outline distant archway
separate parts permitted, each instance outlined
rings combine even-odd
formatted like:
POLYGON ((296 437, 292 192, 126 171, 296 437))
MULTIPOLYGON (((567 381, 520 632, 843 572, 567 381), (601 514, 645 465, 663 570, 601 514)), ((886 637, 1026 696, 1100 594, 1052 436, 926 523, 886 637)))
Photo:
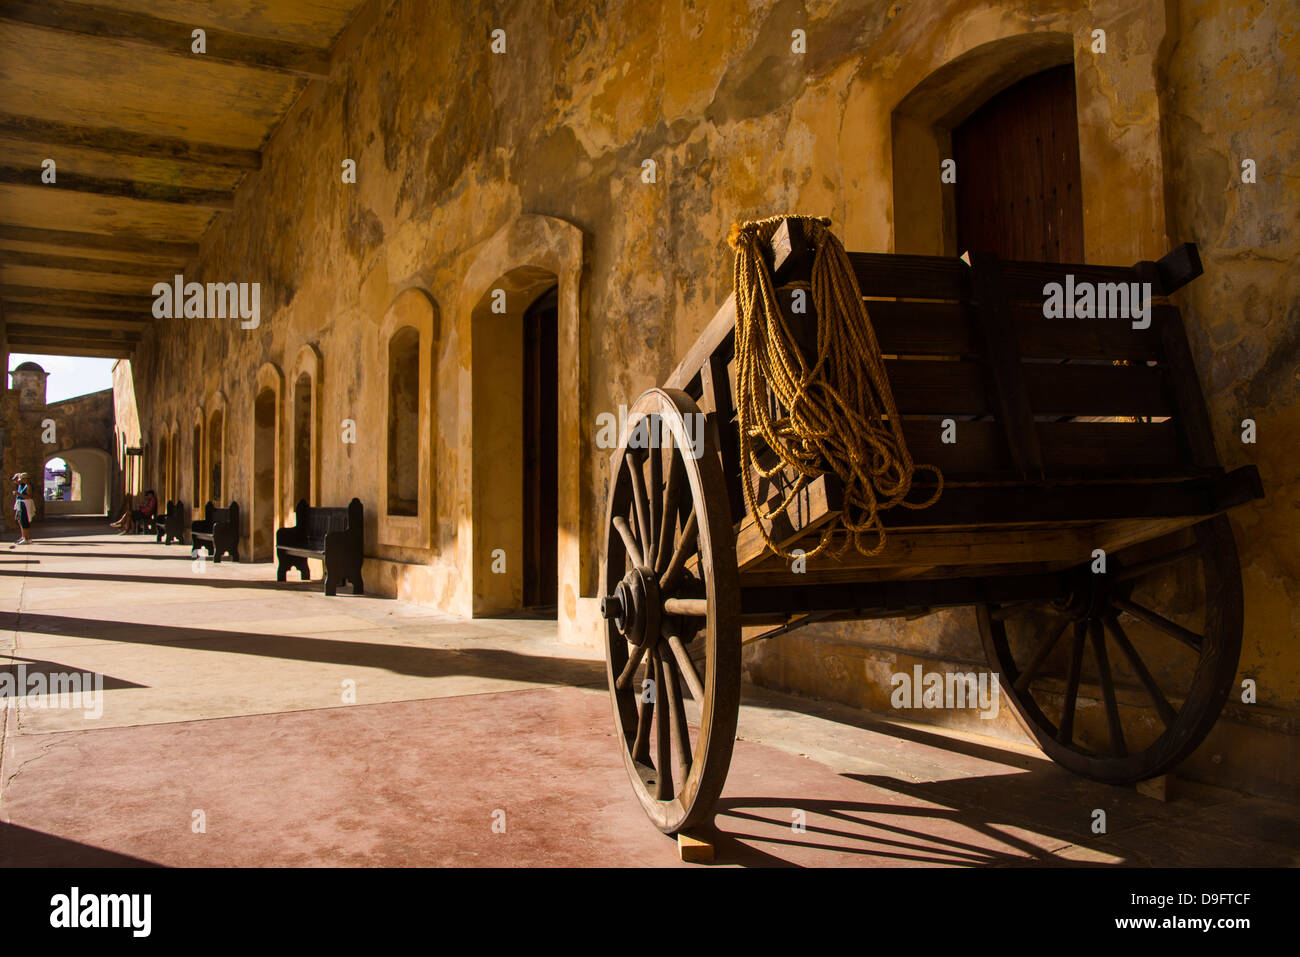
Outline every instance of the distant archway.
POLYGON ((106 450, 89 447, 61 450, 45 459, 47 468, 50 463, 61 459, 66 463, 69 474, 66 497, 56 500, 45 500, 45 515, 106 515, 109 511, 111 487, 112 459, 106 450))

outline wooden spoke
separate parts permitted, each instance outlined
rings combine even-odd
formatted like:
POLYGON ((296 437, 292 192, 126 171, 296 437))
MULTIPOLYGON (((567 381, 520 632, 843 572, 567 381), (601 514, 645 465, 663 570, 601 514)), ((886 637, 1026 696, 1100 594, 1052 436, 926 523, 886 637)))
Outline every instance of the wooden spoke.
POLYGON ((1042 602, 1028 600, 1005 605, 989 611, 990 617, 996 620, 1003 620, 1024 616, 1038 607, 1042 607, 1042 602))
POLYGON ((1170 727, 1177 718, 1177 713, 1169 703, 1159 688, 1153 677, 1140 658, 1116 617, 1112 615, 1105 620, 1105 624, 1142 684, 1166 727, 1170 727))
POLYGON ((1110 602, 1117 608, 1128 613, 1154 627, 1163 631, 1195 651, 1200 652, 1203 640, 1201 636, 1150 610, 1127 599, 1113 595, 1110 602))
POLYGON ((683 529, 682 535, 674 550, 670 563, 660 578, 660 592, 667 594, 673 591, 684 568, 686 561, 695 550, 698 533, 697 512, 693 507, 690 515, 683 529))
POLYGON ((629 559, 636 568, 644 565, 640 548, 625 518, 621 515, 614 517, 612 523, 622 540, 629 559))
POLYGON ((684 783, 689 774, 692 757, 692 752, 689 732, 677 664, 673 657, 665 656, 662 658, 665 681, 664 687, 668 700, 672 736, 676 743, 677 767, 680 780, 684 783))
POLYGON ((651 532, 646 544, 645 555, 648 565, 657 559, 657 543, 664 534, 664 527, 662 506, 663 498, 662 451, 659 444, 655 442, 649 450, 649 487, 648 491, 650 515, 649 519, 651 532))
MULTIPOLYGON (((634 514, 638 531, 638 540, 646 546, 639 552, 643 557, 652 553, 651 530, 647 507, 646 495, 642 472, 643 455, 628 454, 625 459, 632 479, 634 514)), ((644 565, 644 560, 637 563, 639 568, 644 565)))
POLYGON ((684 679, 694 699, 701 702, 704 698, 704 687, 694 667, 694 663, 679 636, 675 635, 668 635, 667 640, 675 658, 681 675, 684 679))
POLYGON ((646 701, 641 690, 637 688, 636 697, 638 702, 637 723, 636 733, 632 750, 632 756, 635 761, 645 764, 649 759, 649 744, 654 704, 650 701, 646 701))
POLYGON ((740 591, 734 528, 716 430, 706 430, 700 456, 685 455, 679 440, 700 409, 687 393, 674 389, 651 389, 641 395, 628 417, 632 422, 660 424, 660 440, 641 451, 624 446, 620 453, 624 459, 611 476, 605 523, 605 555, 601 570, 607 679, 621 754, 638 801, 654 825, 668 835, 691 829, 706 820, 723 788, 735 738, 741 679, 740 591), (642 701, 653 683, 654 701, 642 701), (686 693, 694 698, 688 709, 686 693))
POLYGON ((616 680, 616 688, 621 691, 629 688, 646 650, 645 644, 636 647, 630 656, 625 667, 616 680))
POLYGON ((1073 645, 1062 717, 1056 738, 1063 743, 1068 744, 1073 740, 1073 728, 1082 668, 1082 662, 1086 632, 1086 624, 1083 620, 1075 621, 1073 645))
POLYGON ((1030 684, 1069 625, 1069 619, 1063 619, 1058 628, 1050 632, 1036 649, 1031 659, 1025 669, 1017 678, 1014 683, 1015 690, 1022 693, 1026 691, 1030 684))
POLYGON ((661 800, 670 800, 674 793, 671 760, 671 720, 668 715, 669 705, 664 674, 663 662, 657 646, 651 654, 654 685, 653 689, 656 739, 656 754, 655 758, 656 778, 656 799, 661 800))
POLYGON ((1105 647, 1105 636, 1101 620, 1093 617, 1088 624, 1092 646, 1098 669, 1099 679, 1102 690, 1108 726, 1111 754, 1121 757, 1127 754, 1127 750, 1110 668, 1105 647))
POLYGON ((657 539, 657 553, 652 567, 656 575, 662 575, 667 565, 673 549, 682 483, 684 477, 684 466, 679 454, 670 455, 669 471, 662 509, 662 532, 657 539))
POLYGON ((1143 577, 1152 572, 1191 557, 1201 555, 1201 547, 1197 544, 1183 549, 1120 569, 1111 577, 1114 582, 1125 582, 1143 577))
POLYGON ((669 598, 664 603, 664 613, 672 615, 680 615, 696 617, 706 617, 708 613, 708 603, 706 599, 669 598))

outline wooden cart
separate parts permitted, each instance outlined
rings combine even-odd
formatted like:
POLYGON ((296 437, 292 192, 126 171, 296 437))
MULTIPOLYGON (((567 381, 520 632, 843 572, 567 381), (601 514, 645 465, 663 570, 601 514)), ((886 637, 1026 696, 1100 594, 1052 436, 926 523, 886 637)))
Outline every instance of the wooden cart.
MULTIPOLYGON (((938 465, 946 478, 941 498, 931 508, 883 512, 888 538, 884 552, 869 559, 850 549, 840 560, 821 554, 800 571, 768 549, 743 500, 734 398, 734 296, 723 306, 665 384, 642 394, 629 413, 628 438, 612 456, 602 580, 608 676, 618 737, 635 791, 652 822, 670 834, 704 821, 723 788, 738 724, 743 626, 770 625, 760 639, 818 620, 910 616, 945 607, 974 606, 988 663, 1022 723, 1051 758, 1076 773, 1107 782, 1130 783, 1170 770, 1202 741, 1219 715, 1235 676, 1242 631, 1241 577, 1226 510, 1264 495, 1256 469, 1222 470, 1179 311, 1162 299, 1201 273, 1195 246, 1183 245, 1160 261, 1125 267, 999 261, 989 254, 955 258, 849 253, 882 353, 913 459, 938 465), (1044 319, 1044 284, 1068 281, 1152 284, 1151 326, 1140 330, 1128 319, 1044 319)), ((828 474, 810 484, 770 535, 787 550, 815 548, 823 524, 840 511, 839 482, 828 474)), ((808 273, 808 255, 784 226, 772 243, 770 263, 778 289, 808 273)), ((781 501, 778 480, 761 485, 759 501, 781 501)))

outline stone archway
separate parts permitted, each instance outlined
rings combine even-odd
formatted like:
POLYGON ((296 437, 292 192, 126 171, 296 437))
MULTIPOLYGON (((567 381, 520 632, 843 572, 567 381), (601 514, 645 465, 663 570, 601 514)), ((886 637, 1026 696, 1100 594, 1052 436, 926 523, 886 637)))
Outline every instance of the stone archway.
POLYGON ((281 452, 283 441, 282 413, 283 377, 275 363, 266 363, 259 369, 254 392, 251 460, 253 464, 252 486, 249 504, 250 542, 249 553, 253 562, 271 561, 274 557, 274 531, 284 524, 281 452))
POLYGON ((310 505, 320 505, 320 426, 322 357, 314 345, 308 344, 300 348, 292 369, 290 386, 291 406, 289 413, 290 431, 291 507, 304 498, 310 505))
POLYGON ((109 453, 101 449, 90 447, 79 447, 52 452, 45 456, 44 465, 55 459, 64 459, 73 475, 69 499, 44 501, 46 515, 107 515, 110 506, 112 461, 109 453))
POLYGON ((550 217, 527 215, 512 221, 479 248, 466 273, 462 302, 468 307, 470 328, 471 421, 469 487, 461 490, 471 504, 469 607, 475 617, 519 611, 523 603, 522 454, 517 439, 522 439, 522 360, 524 312, 543 294, 555 286, 558 411, 556 455, 560 472, 556 524, 558 614, 561 637, 572 639, 579 617, 580 596, 595 583, 583 545, 588 537, 583 498, 591 494, 582 427, 585 395, 580 311, 583 235, 575 225, 550 217))

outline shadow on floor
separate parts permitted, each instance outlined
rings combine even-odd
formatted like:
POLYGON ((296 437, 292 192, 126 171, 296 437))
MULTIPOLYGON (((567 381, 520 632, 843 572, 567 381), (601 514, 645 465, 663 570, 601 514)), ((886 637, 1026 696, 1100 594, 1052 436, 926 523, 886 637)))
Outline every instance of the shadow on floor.
POLYGON ((0 821, 0 868, 9 867, 155 867, 160 866, 148 861, 0 821))
POLYGON ((111 642, 182 647, 277 659, 383 668, 394 673, 420 677, 462 676, 492 678, 579 687, 603 686, 606 680, 604 661, 546 657, 488 648, 444 649, 303 636, 290 636, 82 618, 26 612, 0 612, 0 628, 24 632, 68 636, 111 642))

